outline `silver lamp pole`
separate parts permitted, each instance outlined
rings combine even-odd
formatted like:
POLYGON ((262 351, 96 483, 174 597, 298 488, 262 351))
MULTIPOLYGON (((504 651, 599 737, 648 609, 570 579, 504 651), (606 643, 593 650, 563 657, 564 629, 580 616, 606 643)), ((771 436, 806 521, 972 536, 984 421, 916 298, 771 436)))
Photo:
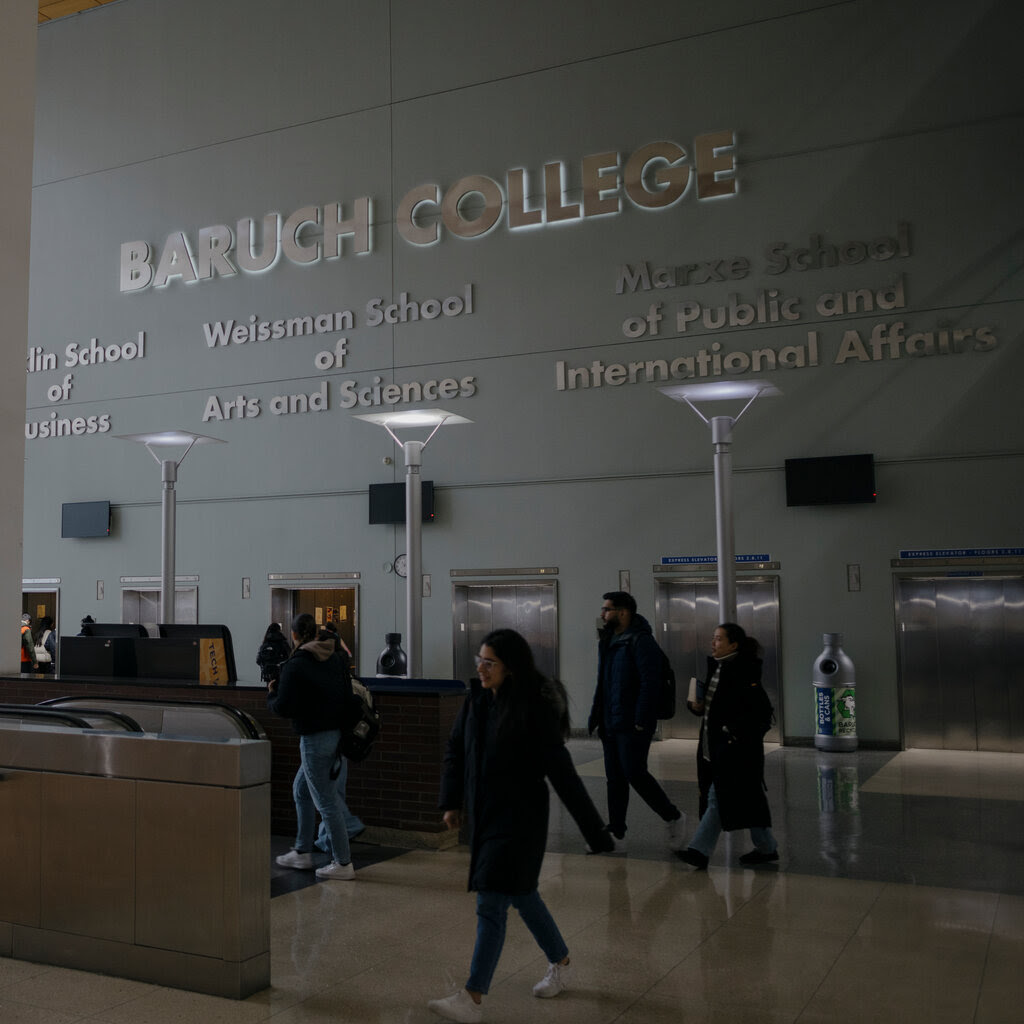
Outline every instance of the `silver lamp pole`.
POLYGON ((160 614, 162 623, 173 624, 175 620, 176 502, 176 485, 178 468, 194 445, 213 443, 227 443, 220 439, 185 431, 173 430, 167 431, 127 435, 112 435, 117 438, 143 444, 161 467, 162 492, 161 497, 161 595, 160 614), (185 449, 178 459, 162 458, 153 448, 179 447, 183 445, 185 449))
POLYGON ((732 431, 735 420, 728 416, 715 416, 710 420, 714 453, 714 470, 716 514, 717 573, 720 622, 735 622, 737 613, 736 603, 734 526, 732 492, 732 457, 731 453, 732 431))
POLYGON ((423 590, 422 567, 422 490, 421 471, 423 451, 442 425, 471 423, 467 418, 438 409, 412 409, 387 413, 361 414, 354 418, 382 426, 403 451, 406 474, 406 521, 405 525, 407 569, 406 582, 406 617, 407 629, 404 641, 408 667, 408 677, 413 678, 422 677, 422 612, 423 590), (401 440, 394 430, 408 427, 433 427, 426 440, 401 440))
POLYGON ((406 648, 410 678, 419 678, 422 674, 422 487, 421 475, 422 452, 426 442, 410 441, 402 442, 406 473, 406 521, 405 525, 407 561, 406 600, 407 639, 406 648))
POLYGON ((735 552, 732 475, 732 431, 735 424, 759 396, 780 395, 778 387, 763 381, 725 381, 661 387, 657 389, 672 399, 685 402, 703 422, 711 427, 714 456, 715 507, 719 622, 735 622, 737 617, 735 552), (720 415, 708 418, 696 407, 695 402, 724 400, 747 399, 746 403, 736 416, 720 415))
POLYGON ((162 513, 161 538, 161 622, 168 623, 175 623, 175 571, 176 549, 176 486, 178 462, 172 459, 158 460, 161 464, 162 484, 161 509, 162 513))

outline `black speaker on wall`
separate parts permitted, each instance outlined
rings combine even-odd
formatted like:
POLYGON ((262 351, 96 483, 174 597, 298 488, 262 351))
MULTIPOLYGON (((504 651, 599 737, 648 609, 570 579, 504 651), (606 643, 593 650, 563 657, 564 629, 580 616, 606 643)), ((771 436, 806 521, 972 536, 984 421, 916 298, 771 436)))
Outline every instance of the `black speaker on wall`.
POLYGON ((843 456, 794 459, 785 459, 786 503, 791 506, 874 503, 876 498, 873 453, 843 456))

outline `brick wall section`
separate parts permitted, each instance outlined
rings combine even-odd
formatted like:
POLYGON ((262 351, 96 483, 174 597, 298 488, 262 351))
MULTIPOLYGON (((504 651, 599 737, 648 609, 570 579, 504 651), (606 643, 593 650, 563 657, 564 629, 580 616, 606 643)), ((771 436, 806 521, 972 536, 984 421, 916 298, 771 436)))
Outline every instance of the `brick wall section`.
MULTIPOLYGON (((351 808, 367 825, 429 833, 445 831, 437 805, 440 771, 445 743, 464 696, 458 692, 375 694, 375 701, 382 714, 382 732, 368 760, 350 766, 346 797, 351 808)), ((265 691, 260 688, 214 688, 177 684, 128 684, 106 680, 63 679, 41 676, 0 676, 0 703, 35 704, 55 697, 112 696, 150 700, 217 700, 245 711, 260 723, 272 746, 271 833, 293 837, 297 826, 290 786, 299 765, 298 739, 288 722, 267 710, 265 691)))

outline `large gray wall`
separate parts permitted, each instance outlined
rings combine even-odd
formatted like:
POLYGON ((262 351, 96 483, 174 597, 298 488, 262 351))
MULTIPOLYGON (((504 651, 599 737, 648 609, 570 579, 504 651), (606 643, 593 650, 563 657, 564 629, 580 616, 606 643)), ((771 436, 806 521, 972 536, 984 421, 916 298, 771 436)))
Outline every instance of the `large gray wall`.
POLYGON ((84 613, 117 619, 119 577, 159 574, 159 472, 146 452, 111 435, 178 426, 228 441, 190 454, 179 479, 178 572, 200 573, 200 620, 229 623, 244 674, 270 614, 268 572, 360 571, 361 670, 370 671, 384 631, 404 626, 401 582, 382 569, 405 546, 400 531, 366 524, 367 484, 402 478, 389 438, 341 407, 342 385, 475 378, 475 393, 442 403, 474 423, 441 431, 426 452, 424 474, 441 486, 438 521, 424 530, 424 568, 434 583, 424 608, 424 674, 451 673, 451 568, 558 566, 561 668, 580 719, 596 665, 592 630, 600 597, 627 568, 642 611, 653 613, 653 566, 665 555, 708 555, 715 550, 710 434, 694 415, 644 381, 556 390, 556 369, 647 360, 803 346, 818 332, 819 363, 763 372, 784 394, 757 402, 735 428, 736 550, 779 560, 787 735, 813 734, 808 672, 824 631, 842 630, 858 666, 860 735, 877 743, 897 743, 900 732, 890 559, 903 549, 1020 544, 1022 248, 1022 89, 1015 52, 1023 15, 1011 0, 911 2, 647 4, 620 11, 579 1, 539 4, 205 0, 132 0, 40 28, 29 345, 62 354, 68 342, 121 343, 146 332, 145 358, 28 374, 28 421, 109 415, 109 431, 27 442, 25 577, 59 577, 64 632, 84 613), (619 212, 521 230, 500 221, 487 235, 413 246, 395 230, 395 210, 411 188, 485 174, 505 187, 509 170, 526 169, 534 209, 544 163, 565 162, 568 203, 579 202, 582 159, 670 140, 692 155, 696 137, 735 131, 736 194, 702 200, 691 187, 671 208, 644 210, 624 198, 619 212), (283 258, 269 271, 121 292, 120 245, 142 239, 160 256, 167 236, 181 230, 194 247, 200 228, 341 201, 348 216, 358 197, 373 198, 373 251, 302 266, 283 258), (786 508, 784 458, 874 452, 880 500, 869 506, 786 508), (340 335, 207 347, 204 323, 353 310, 344 367, 318 371, 313 359, 340 335), (905 225, 905 256, 769 274, 767 250, 892 237, 905 225), (767 289, 799 301, 797 321, 676 330, 682 304, 751 301, 767 289), (742 258, 751 265, 744 278, 616 294, 621 265, 677 266, 742 258), (460 296, 472 284, 472 315, 368 327, 364 307, 373 298, 460 296), (988 329, 959 352, 909 355, 905 344, 856 359, 854 341, 900 322, 904 335, 988 329), (101 541, 59 540, 61 502, 109 498, 116 505, 115 536, 101 541), (860 289, 896 293, 895 308, 826 315, 815 309, 819 295, 860 289), (273 416, 272 396, 317 390, 326 381, 329 410, 273 416), (258 417, 202 421, 211 395, 225 400, 260 399, 258 417), (657 334, 628 338, 622 325, 660 302, 657 334), (846 564, 862 566, 862 590, 848 592, 846 564), (46 398, 72 372, 68 398, 46 398), (253 579, 253 598, 242 600, 241 578, 253 579))

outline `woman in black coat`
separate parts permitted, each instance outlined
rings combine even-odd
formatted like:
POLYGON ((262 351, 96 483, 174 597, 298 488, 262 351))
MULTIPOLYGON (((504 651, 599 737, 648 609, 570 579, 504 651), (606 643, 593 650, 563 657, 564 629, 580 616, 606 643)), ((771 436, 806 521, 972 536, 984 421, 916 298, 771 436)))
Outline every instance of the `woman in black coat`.
POLYGON ((708 661, 706 692, 698 703, 686 702, 690 712, 702 716, 697 755, 698 776, 700 791, 700 822, 688 848, 678 853, 681 860, 699 869, 706 868, 721 832, 749 828, 754 849, 740 857, 741 864, 754 865, 778 860, 777 842, 772 832, 764 778, 763 737, 770 727, 774 709, 761 684, 762 663, 758 655, 759 645, 735 623, 725 623, 717 627, 712 638, 712 654, 708 661))
POLYGON ((320 635, 312 615, 304 613, 295 617, 291 627, 294 650, 281 667, 279 675, 268 683, 268 706, 276 713, 291 720, 299 739, 300 765, 293 783, 297 822, 297 838, 292 850, 275 858, 278 866, 311 871, 315 866, 312 853, 318 811, 326 825, 332 862, 315 870, 317 878, 347 881, 355 878, 341 801, 331 772, 339 757, 340 726, 348 713, 352 695, 352 686, 347 664, 335 651, 334 641, 325 633, 320 635))
POLYGON ((448 740, 443 771, 440 804, 448 829, 459 829, 463 806, 469 818, 471 855, 468 888, 477 892, 477 939, 467 985, 451 997, 430 1001, 429 1008, 450 1020, 473 1022, 481 1020, 480 998, 487 993, 502 950, 509 905, 515 907, 549 960, 548 973, 532 990, 540 998, 555 996, 566 987, 569 971, 569 951, 537 888, 547 838, 549 798, 546 778, 573 815, 592 851, 605 852, 614 846, 572 763, 564 742, 569 730, 565 687, 540 675, 526 640, 513 630, 500 629, 485 637, 476 661, 478 673, 448 740))

